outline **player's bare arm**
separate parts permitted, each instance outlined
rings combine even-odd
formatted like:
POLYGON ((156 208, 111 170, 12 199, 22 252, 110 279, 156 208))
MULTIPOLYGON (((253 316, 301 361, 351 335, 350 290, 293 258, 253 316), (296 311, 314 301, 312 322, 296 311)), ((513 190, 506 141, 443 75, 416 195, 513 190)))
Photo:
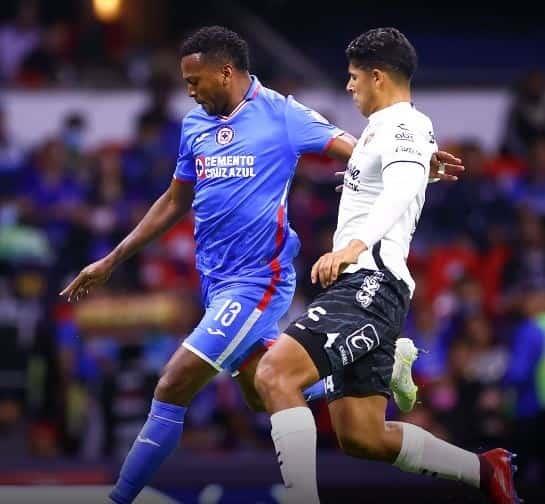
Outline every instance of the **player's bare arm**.
POLYGON ((338 136, 331 141, 328 147, 325 152, 329 156, 336 159, 347 163, 358 140, 348 133, 344 132, 344 133, 338 136))
POLYGON ((59 295, 66 297, 69 302, 77 301, 88 293, 91 288, 105 283, 115 268, 143 247, 167 231, 190 210, 193 199, 193 185, 188 183, 180 183, 173 179, 169 187, 162 196, 158 198, 135 228, 131 232, 112 252, 103 258, 85 267, 69 285, 59 295))

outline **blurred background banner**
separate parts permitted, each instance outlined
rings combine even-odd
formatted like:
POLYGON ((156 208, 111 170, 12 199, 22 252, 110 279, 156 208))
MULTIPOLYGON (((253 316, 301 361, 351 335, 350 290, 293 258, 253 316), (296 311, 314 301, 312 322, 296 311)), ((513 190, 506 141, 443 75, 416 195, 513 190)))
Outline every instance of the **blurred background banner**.
MULTIPOLYGON (((456 184, 439 183, 428 187, 426 206, 414 237, 409 262, 417 287, 404 332, 425 352, 415 366, 421 402, 411 414, 403 416, 391 405, 389 415, 418 424, 440 437, 477 452, 500 445, 519 453, 519 493, 529 502, 545 502, 545 206, 545 29, 542 8, 520 2, 502 7, 447 5, 427 7, 344 1, 341 6, 282 0, 182 2, 175 0, 7 0, 0 3, 0 421, 0 485, 38 484, 109 485, 146 416, 154 386, 163 366, 201 317, 199 277, 194 268, 193 225, 191 215, 116 271, 108 284, 80 305, 68 305, 56 294, 84 265, 105 255, 138 221, 170 182, 176 161, 181 119, 195 104, 186 96, 180 74, 178 50, 185 35, 206 24, 224 24, 247 38, 251 52, 251 69, 265 85, 296 97, 357 137, 366 125, 346 93, 346 44, 359 33, 376 26, 395 26, 407 34, 419 53, 420 66, 414 81, 414 104, 433 119, 440 147, 462 157, 467 171, 456 184)), ((195 400, 188 412, 182 446, 159 473, 155 484, 177 502, 275 502, 280 478, 269 435, 269 418, 248 411, 232 378, 221 373, 195 400)), ((319 430, 319 476, 325 502, 386 502, 480 502, 479 496, 452 484, 404 475, 386 466, 353 460, 340 455, 324 401, 312 404, 319 430)), ((297 261, 298 291, 283 324, 296 317, 317 291, 308 278, 312 262, 331 247, 338 202, 334 172, 345 166, 326 158, 310 154, 301 158, 290 196, 290 221, 303 243, 297 261)), ((0 488, 0 503, 13 499, 0 488)))

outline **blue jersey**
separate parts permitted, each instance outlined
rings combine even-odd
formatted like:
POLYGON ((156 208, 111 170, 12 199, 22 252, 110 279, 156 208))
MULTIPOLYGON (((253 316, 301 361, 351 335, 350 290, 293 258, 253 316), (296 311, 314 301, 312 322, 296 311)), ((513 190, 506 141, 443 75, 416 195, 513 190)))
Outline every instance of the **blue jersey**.
POLYGON ((244 99, 229 116, 211 116, 200 105, 189 112, 183 120, 179 152, 174 178, 181 182, 195 183, 195 196, 193 204, 195 219, 196 266, 201 273, 214 279, 235 281, 241 278, 261 278, 276 275, 291 263, 300 246, 298 238, 289 225, 287 217, 287 196, 298 159, 305 152, 323 152, 331 140, 342 132, 316 112, 300 104, 291 96, 285 97, 261 85, 256 77, 252 76, 252 81, 244 99))

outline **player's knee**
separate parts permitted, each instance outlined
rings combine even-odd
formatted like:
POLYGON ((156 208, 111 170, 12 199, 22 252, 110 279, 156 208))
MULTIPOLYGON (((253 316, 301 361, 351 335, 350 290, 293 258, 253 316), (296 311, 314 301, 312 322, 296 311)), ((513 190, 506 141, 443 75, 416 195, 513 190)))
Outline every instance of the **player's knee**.
POLYGON ((261 397, 265 398, 268 391, 270 392, 273 387, 277 387, 279 379, 276 361, 270 358, 266 355, 261 360, 257 367, 254 381, 255 387, 261 397))
POLYGON ((286 391, 286 388, 289 388, 289 381, 286 377, 281 362, 269 351, 261 359, 256 370, 255 381, 254 381, 256 389, 262 398, 266 400, 267 397, 277 392, 286 391))
POLYGON ((341 448, 347 455, 359 458, 363 458, 373 460, 386 460, 388 453, 387 444, 384 435, 380 432, 371 433, 366 431, 360 432, 344 432, 338 435, 338 441, 341 448))
POLYGON ((175 404, 186 404, 191 399, 192 395, 187 382, 184 378, 183 374, 175 372, 171 369, 167 367, 164 371, 155 388, 155 396, 158 400, 175 404))

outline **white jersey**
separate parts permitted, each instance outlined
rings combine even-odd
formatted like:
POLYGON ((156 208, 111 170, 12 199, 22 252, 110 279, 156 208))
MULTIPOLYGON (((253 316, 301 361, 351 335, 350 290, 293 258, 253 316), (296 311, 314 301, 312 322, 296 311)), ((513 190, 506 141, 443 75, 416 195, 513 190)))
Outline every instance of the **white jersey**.
POLYGON ((345 271, 351 273, 363 268, 374 270, 380 269, 382 263, 399 279, 403 280, 408 286, 412 295, 415 285, 406 264, 411 240, 424 204, 426 187, 429 176, 429 164, 431 156, 437 149, 431 121, 427 116, 418 111, 409 102, 400 102, 371 114, 368 125, 363 132, 354 149, 344 176, 344 184, 339 209, 338 222, 333 242, 333 251, 343 248, 353 239, 361 239, 368 215, 375 202, 384 189, 383 180, 383 172, 387 167, 397 163, 408 163, 421 165, 425 175, 408 207, 401 216, 376 244, 359 256, 357 264, 350 265, 345 271))

